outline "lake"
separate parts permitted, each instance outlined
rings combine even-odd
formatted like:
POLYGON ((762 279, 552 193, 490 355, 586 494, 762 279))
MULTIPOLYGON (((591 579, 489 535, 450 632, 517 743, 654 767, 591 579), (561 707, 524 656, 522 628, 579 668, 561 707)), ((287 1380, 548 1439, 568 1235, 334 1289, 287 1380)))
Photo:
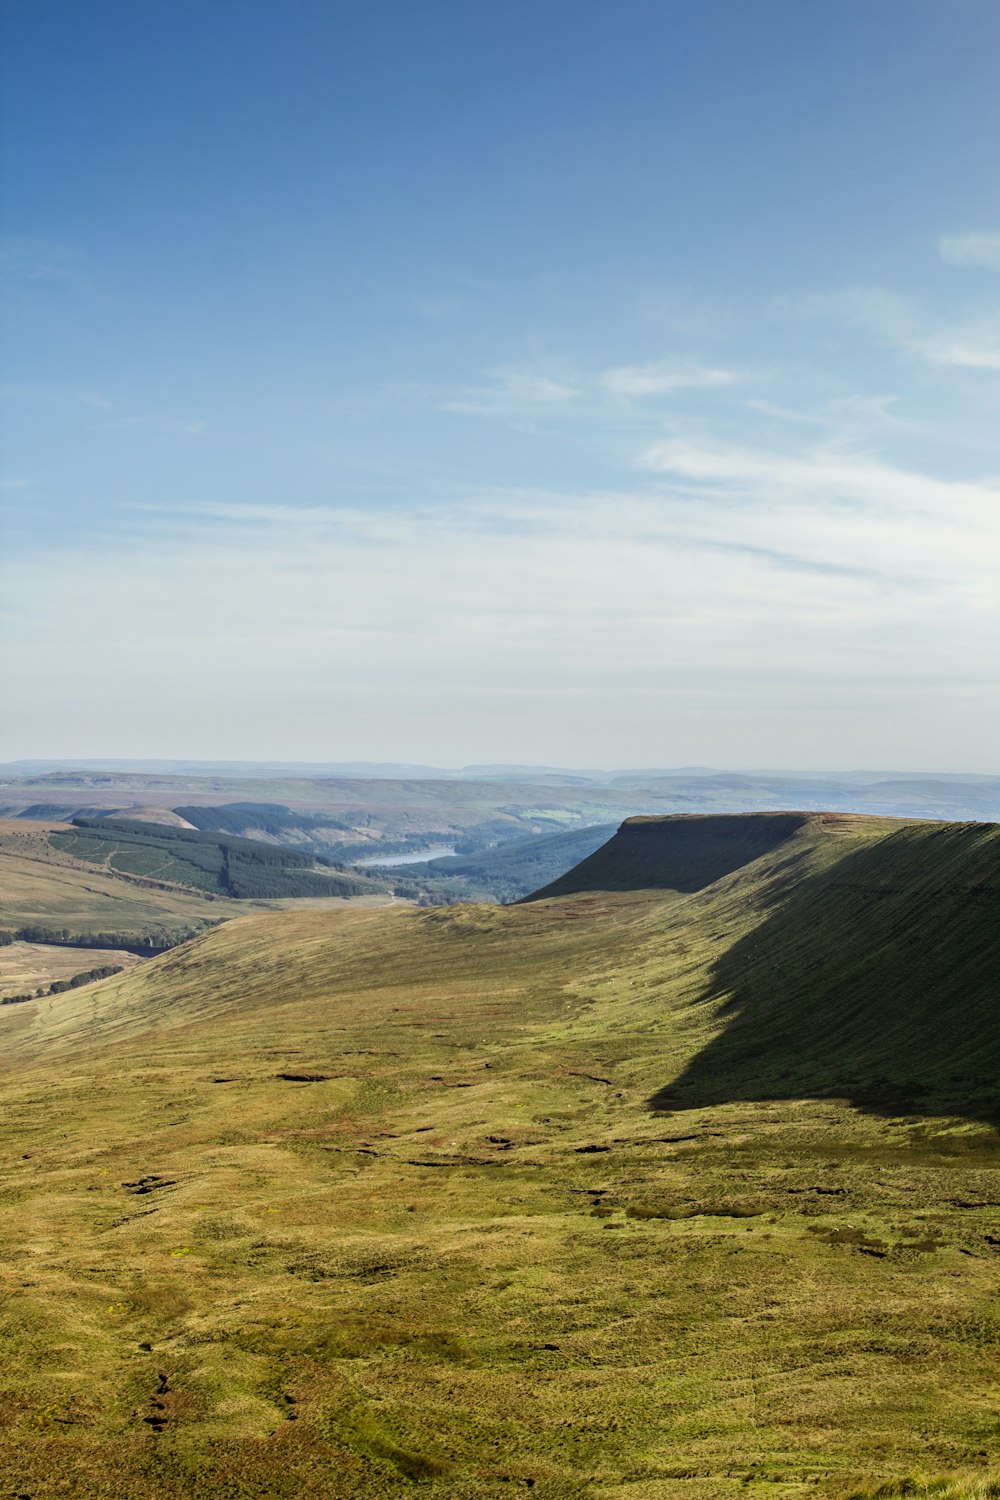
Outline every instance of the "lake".
POLYGON ((453 856, 456 852, 454 846, 434 846, 422 851, 385 856, 369 857, 353 860, 354 865, 366 867, 392 867, 404 865, 424 863, 440 857, 453 856))

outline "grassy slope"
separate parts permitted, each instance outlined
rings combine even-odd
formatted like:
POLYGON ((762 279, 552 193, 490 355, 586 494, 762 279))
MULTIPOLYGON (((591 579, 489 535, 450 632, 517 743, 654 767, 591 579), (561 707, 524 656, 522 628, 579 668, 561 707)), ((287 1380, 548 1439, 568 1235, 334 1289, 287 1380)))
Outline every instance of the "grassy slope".
MULTIPOLYGON (((667 1114, 649 1102, 687 1077, 742 1012, 719 987, 727 955, 749 956, 754 931, 769 945, 784 911, 800 933, 796 895, 879 846, 889 830, 877 821, 809 819, 749 864, 694 892, 589 893, 514 907, 268 914, 232 922, 126 976, 0 1015, 4 1059, 0 1263, 7 1286, 0 1413, 10 1439, 0 1456, 6 1483, 32 1495, 369 1497, 423 1489, 478 1500, 528 1486, 544 1497, 840 1496, 893 1472, 981 1468, 996 1451, 1000 1157, 996 1134, 972 1117, 886 1116, 853 1108, 843 1099, 716 1098, 667 1114)), ((908 950, 897 933, 897 964, 953 942, 915 903, 908 950)), ((980 1070, 997 1042, 996 1012, 976 1012, 980 1070)), ((961 997, 949 996, 954 1030, 966 1030, 961 997)), ((884 966, 869 998, 876 1029, 884 966)), ((986 836, 969 831, 970 861, 986 836)), ((839 928, 827 947, 851 946, 839 928)))
POLYGON ((50 833, 67 830, 65 825, 0 819, 0 927, 16 928, 32 922, 66 929, 75 934, 108 931, 135 931, 138 935, 152 930, 189 928, 241 912, 241 903, 223 898, 214 899, 190 889, 142 884, 56 850, 49 841, 50 833))
MULTIPOLYGON (((232 916, 287 905, 292 898, 269 901, 238 900, 160 881, 141 880, 77 858, 53 846, 49 836, 56 831, 69 832, 65 824, 0 819, 0 929, 17 930, 30 924, 69 932, 75 938, 110 932, 139 943, 154 934, 169 942, 232 916)), ((44 944, 17 944, 16 953, 0 948, 0 993, 20 993, 102 964, 121 961, 94 949, 52 949, 44 944)), ((308 906, 338 907, 344 903, 337 897, 302 899, 308 906)), ((384 905, 391 898, 374 896, 360 899, 384 905)))
POLYGON ((80 973, 107 966, 130 967, 142 961, 132 952, 115 949, 84 949, 23 942, 0 946, 0 997, 34 992, 39 985, 48 986, 52 981, 69 979, 80 973))
POLYGON ((367 895, 385 890, 384 883, 315 865, 313 854, 305 850, 280 847, 241 837, 186 829, 165 828, 139 821, 102 819, 93 821, 79 820, 73 828, 53 834, 50 841, 62 852, 103 866, 115 873, 130 873, 243 899, 367 895))
POLYGON ((783 812, 748 814, 737 817, 721 815, 683 815, 666 818, 638 817, 627 819, 615 839, 605 843, 591 855, 529 898, 536 900, 594 890, 666 889, 683 892, 695 891, 777 848, 808 822, 809 814, 783 812))

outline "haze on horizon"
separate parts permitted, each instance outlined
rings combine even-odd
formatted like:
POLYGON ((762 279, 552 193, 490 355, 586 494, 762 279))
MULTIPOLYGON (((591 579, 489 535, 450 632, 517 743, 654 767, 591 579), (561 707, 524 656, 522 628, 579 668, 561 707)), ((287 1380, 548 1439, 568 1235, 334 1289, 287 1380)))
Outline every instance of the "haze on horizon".
POLYGON ((451 0, 220 5, 14 0, 4 9, 4 353, 2 759, 83 757, 653 766, 775 766, 993 772, 1000 743, 1000 421, 1000 10, 989 0, 662 3, 549 0, 486 8, 451 0))

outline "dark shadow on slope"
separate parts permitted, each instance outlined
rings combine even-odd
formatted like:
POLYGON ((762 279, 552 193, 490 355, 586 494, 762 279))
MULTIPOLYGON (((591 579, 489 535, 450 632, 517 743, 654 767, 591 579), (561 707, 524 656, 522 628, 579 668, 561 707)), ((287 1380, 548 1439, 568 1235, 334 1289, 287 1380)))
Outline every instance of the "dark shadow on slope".
POLYGON ((703 1000, 720 1000, 727 1026, 688 1066, 681 1076, 651 1099, 654 1108, 675 1110, 738 1100, 838 1096, 881 1114, 955 1114, 1000 1125, 1000 825, 912 825, 901 829, 787 890, 763 923, 728 949, 714 966, 703 1000))
POLYGON ((586 892, 665 889, 688 893, 700 890, 779 847, 808 821, 809 814, 791 812, 734 815, 681 815, 665 817, 637 817, 626 820, 611 840, 564 875, 524 899, 530 901, 586 892))

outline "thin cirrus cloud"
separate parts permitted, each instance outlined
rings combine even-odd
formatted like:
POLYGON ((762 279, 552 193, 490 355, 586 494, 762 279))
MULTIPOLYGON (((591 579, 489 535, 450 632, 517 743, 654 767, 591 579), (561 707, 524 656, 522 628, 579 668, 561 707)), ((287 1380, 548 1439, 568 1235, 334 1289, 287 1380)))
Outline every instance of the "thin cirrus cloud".
POLYGON ((186 418, 157 414, 148 414, 139 416, 124 416, 110 420, 102 424, 104 431, 123 431, 132 428, 149 428, 165 432, 196 436, 207 431, 208 424, 203 420, 195 418, 186 418))
MULTIPOLYGON (((399 401, 507 423, 510 431, 547 429, 564 447, 573 469, 535 490, 501 487, 457 426, 447 423, 449 449, 469 467, 445 489, 351 491, 351 503, 306 501, 319 489, 286 485, 283 500, 229 475, 200 508, 123 504, 78 547, 38 546, 10 581, 8 631, 19 647, 4 693, 11 717, 51 737, 125 684, 149 750, 162 749, 185 722, 210 736, 251 735, 259 754, 326 754, 333 742, 378 759, 403 704, 417 759, 482 758, 483 746, 516 760, 524 733, 565 760, 583 735, 599 760, 621 761, 621 723, 629 723, 628 761, 662 759, 665 727, 678 761, 749 763, 746 735, 758 725, 765 760, 780 721, 780 743, 813 764, 852 740, 840 723, 866 725, 865 755, 890 763, 954 762, 959 721, 963 743, 994 743, 999 490, 986 429, 974 401, 990 397, 982 373, 1000 366, 1000 330, 982 301, 960 303, 964 321, 877 286, 789 299, 765 307, 756 344, 658 340, 661 358, 615 362, 615 351, 490 363, 475 383, 397 388, 399 401), (815 358, 817 318, 838 326, 829 368, 815 358), (45 724, 36 683, 57 678, 68 686, 45 724), (103 590, 93 595, 91 557, 99 560, 103 590), (265 744, 257 703, 278 737, 265 744), (962 698, 961 722, 944 708, 962 698)), ((175 433, 211 465, 220 424, 143 404, 130 412, 83 382, 58 388, 59 403, 97 411, 112 456, 119 451, 118 429, 175 433)), ((414 473, 403 450, 396 477, 414 473)))
POLYGON ((643 364, 615 367, 605 370, 599 377, 599 384, 614 396, 628 398, 670 393, 677 390, 731 386, 742 378, 738 373, 729 369, 707 367, 694 364, 673 365, 651 362, 643 364))
POLYGON ((123 414, 118 403, 102 391, 94 388, 57 385, 9 385, 0 386, 0 400, 8 402, 24 402, 44 407, 74 404, 103 415, 106 419, 99 424, 100 430, 109 432, 144 427, 179 434, 197 435, 205 431, 208 424, 199 418, 168 413, 151 412, 140 414, 123 414))
POLYGON ((492 378, 489 384, 472 387, 441 403, 442 410, 471 415, 499 415, 561 406, 574 400, 579 394, 579 389, 565 378, 556 378, 537 369, 514 367, 500 367, 486 373, 492 378))
POLYGON ((0 242, 0 282, 11 289, 15 287, 30 290, 58 287, 79 292, 85 289, 86 283, 81 270, 82 258, 79 252, 72 247, 47 240, 21 236, 5 236, 0 242))
POLYGON ((949 323, 932 318, 912 300, 878 286, 864 286, 792 296, 784 295, 774 299, 774 307, 779 313, 813 319, 822 319, 860 329, 903 356, 936 365, 986 372, 1000 370, 1000 321, 993 307, 949 323))
POLYGON ((986 372, 1000 371, 1000 319, 985 319, 980 321, 951 328, 942 328, 931 334, 911 341, 911 348, 930 363, 986 372))
MULTIPOLYGON (((452 503, 391 511, 351 507, 213 505, 192 511, 139 511, 133 539, 102 539, 101 568, 115 603, 105 638, 90 659, 111 661, 123 651, 151 659, 176 651, 179 676, 189 647, 207 632, 232 669, 295 657, 297 675, 313 682, 433 683, 446 664, 456 684, 590 685, 594 691, 620 671, 657 678, 695 660, 707 683, 727 678, 736 660, 757 678, 788 676, 809 638, 834 676, 844 647, 862 681, 869 669, 857 653, 890 625, 939 658, 963 640, 963 670, 987 668, 995 625, 1000 485, 940 478, 826 444, 782 450, 735 444, 700 433, 651 443, 640 458, 648 479, 629 491, 566 494, 498 488, 452 503), (142 622, 161 618, 153 600, 161 574, 171 590, 181 586, 192 607, 169 637, 142 622), (136 580, 135 629, 122 641, 115 622, 136 580), (152 550, 164 567, 144 574, 135 559, 152 550)), ((40 616, 30 564, 21 573, 23 620, 37 619, 36 647, 48 638, 58 651, 73 647, 57 618, 60 608, 73 612, 78 563, 67 553, 64 569, 49 555, 37 565, 62 577, 40 616)), ((922 670, 919 653, 902 655, 896 669, 904 675, 922 670)), ((884 669, 886 642, 880 640, 872 670, 884 669)), ((100 631, 100 611, 90 606, 87 629, 100 631)))
POLYGON ((713 536, 720 545, 746 547, 787 566, 850 571, 877 581, 899 598, 926 604, 935 596, 961 615, 971 614, 999 625, 994 580, 1000 561, 1000 484, 946 480, 896 466, 865 453, 848 454, 830 445, 797 452, 763 450, 719 442, 672 439, 652 445, 643 457, 646 466, 672 484, 685 485, 701 502, 677 518, 688 534, 697 533, 704 545, 713 536))
MULTIPOLYGON (((434 686, 445 667, 453 685, 556 687, 569 683, 592 692, 622 676, 654 683, 697 666, 708 682, 728 679, 735 663, 758 678, 793 671, 809 638, 835 673, 841 647, 890 617, 927 636, 937 594, 953 609, 960 577, 966 614, 987 565, 981 535, 974 525, 941 514, 952 489, 901 529, 891 508, 870 503, 872 476, 861 476, 855 492, 866 499, 850 515, 799 497, 794 475, 766 458, 688 450, 652 456, 659 470, 686 482, 653 494, 564 494, 501 491, 455 505, 390 516, 330 508, 217 507, 211 517, 173 514, 162 527, 152 518, 141 543, 101 542, 108 608, 91 600, 87 613, 91 675, 158 667, 183 678, 201 671, 190 658, 198 639, 214 640, 209 676, 286 671, 315 693, 345 686, 434 686), (159 629, 160 607, 182 586, 190 607, 171 633, 159 629), (136 564, 153 547, 160 565, 153 575, 136 564), (782 477, 787 490, 777 507, 767 492, 782 477), (689 483, 704 487, 702 504, 691 507, 689 483), (123 610, 135 626, 124 636, 119 628, 123 610)), ((14 588, 33 627, 26 651, 35 672, 76 646, 67 624, 84 602, 77 557, 70 553, 27 564, 14 588), (60 581, 43 614, 30 606, 34 566, 60 581)))
POLYGON ((937 243, 938 252, 946 262, 956 267, 975 267, 1000 272, 1000 232, 978 232, 955 236, 941 236, 937 243))
POLYGON ((490 384, 471 387, 442 403, 442 409, 461 414, 501 416, 570 409, 570 403, 576 403, 579 410, 591 410, 594 400, 606 401, 609 396, 619 402, 684 391, 732 386, 748 377, 732 369, 708 366, 694 362, 676 363, 656 361, 610 367, 590 376, 555 374, 534 367, 505 367, 489 372, 493 378, 490 384))
POLYGON ((77 549, 48 549, 24 560, 8 590, 9 625, 20 646, 4 692, 11 714, 38 713, 37 683, 61 675, 58 715, 84 711, 90 698, 129 685, 130 703, 149 745, 172 742, 179 710, 207 736, 260 732, 253 705, 264 690, 283 729, 312 753, 346 742, 376 748, 402 703, 422 755, 440 758, 462 724, 475 720, 460 753, 475 751, 484 723, 499 754, 514 755, 525 723, 540 744, 563 745, 584 728, 594 753, 613 762, 621 749, 612 702, 630 716, 632 755, 662 755, 664 707, 693 714, 672 742, 683 759, 714 748, 715 763, 746 755, 746 730, 768 707, 784 715, 802 755, 823 759, 820 727, 865 703, 888 718, 873 752, 902 765, 913 743, 926 758, 928 703, 962 690, 968 733, 988 739, 996 628, 997 484, 943 479, 828 443, 780 449, 728 442, 699 428, 647 445, 630 489, 579 493, 495 488, 446 504, 385 508, 239 503, 134 511, 132 527, 93 537, 104 587, 96 593, 77 549), (792 704, 814 702, 815 729, 798 728, 792 704))

